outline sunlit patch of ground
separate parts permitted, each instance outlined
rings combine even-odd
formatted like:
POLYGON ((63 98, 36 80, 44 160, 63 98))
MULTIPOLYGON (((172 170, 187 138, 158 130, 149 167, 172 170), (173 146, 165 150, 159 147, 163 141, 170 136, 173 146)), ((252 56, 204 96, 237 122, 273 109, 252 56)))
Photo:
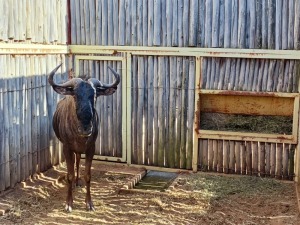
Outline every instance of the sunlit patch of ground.
MULTIPOLYGON (((275 180, 245 176, 227 177, 200 173, 194 174, 181 174, 173 183, 172 188, 162 194, 153 192, 144 193, 119 194, 119 189, 130 181, 137 174, 142 170, 120 166, 109 166, 94 162, 92 172, 92 196, 96 211, 92 212, 85 211, 85 188, 75 188, 74 193, 74 207, 72 213, 65 213, 64 208, 64 201, 66 197, 66 184, 63 178, 66 172, 65 167, 52 169, 30 180, 19 185, 11 192, 0 198, 0 203, 9 208, 9 212, 0 218, 0 224, 134 224, 291 224, 296 225, 300 221, 293 184, 280 182, 275 180)), ((85 169, 82 165, 81 172, 85 169)))

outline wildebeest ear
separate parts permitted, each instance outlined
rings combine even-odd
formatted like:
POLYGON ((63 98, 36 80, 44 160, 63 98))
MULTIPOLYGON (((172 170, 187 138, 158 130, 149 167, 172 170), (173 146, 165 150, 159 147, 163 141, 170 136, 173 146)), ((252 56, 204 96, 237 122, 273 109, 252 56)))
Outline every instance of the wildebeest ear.
POLYGON ((105 96, 109 95, 112 95, 117 89, 117 87, 105 88, 101 87, 97 87, 96 90, 97 97, 99 97, 101 95, 107 95, 105 96))
POLYGON ((72 87, 65 87, 57 86, 53 86, 53 88, 58 94, 67 95, 74 95, 74 88, 72 87))

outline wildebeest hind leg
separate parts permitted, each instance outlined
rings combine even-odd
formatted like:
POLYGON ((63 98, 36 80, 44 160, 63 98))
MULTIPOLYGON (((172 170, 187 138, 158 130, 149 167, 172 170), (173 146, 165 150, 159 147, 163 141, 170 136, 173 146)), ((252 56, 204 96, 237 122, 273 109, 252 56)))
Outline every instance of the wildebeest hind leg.
POLYGON ((94 211, 95 209, 91 199, 90 189, 91 173, 91 169, 92 161, 94 153, 94 148, 86 152, 85 169, 85 176, 84 176, 86 184, 86 198, 85 203, 86 201, 86 206, 87 210, 92 210, 94 211))
POLYGON ((73 183, 75 177, 74 166, 75 160, 75 156, 73 152, 68 148, 64 146, 63 145, 63 150, 65 157, 67 165, 67 177, 68 189, 66 203, 65 209, 67 212, 71 212, 72 211, 73 203, 72 189, 73 183))

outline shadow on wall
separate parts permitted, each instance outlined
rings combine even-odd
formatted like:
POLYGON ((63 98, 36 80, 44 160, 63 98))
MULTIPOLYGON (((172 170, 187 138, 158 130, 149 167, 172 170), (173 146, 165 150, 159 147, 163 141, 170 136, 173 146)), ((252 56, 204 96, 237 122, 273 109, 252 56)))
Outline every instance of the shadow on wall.
MULTIPOLYGON (((18 182, 22 181, 35 173, 43 171, 63 161, 63 155, 57 138, 56 138, 52 128, 52 119, 57 103, 61 97, 53 91, 47 80, 47 72, 43 73, 38 66, 37 75, 31 75, 21 74, 24 67, 29 70, 33 67, 28 68, 20 62, 19 65, 10 65, 16 71, 0 70, 0 191, 13 186, 18 182)), ((67 73, 57 75, 57 81, 67 79, 67 73)), ((28 70, 26 74, 30 74, 28 70)))

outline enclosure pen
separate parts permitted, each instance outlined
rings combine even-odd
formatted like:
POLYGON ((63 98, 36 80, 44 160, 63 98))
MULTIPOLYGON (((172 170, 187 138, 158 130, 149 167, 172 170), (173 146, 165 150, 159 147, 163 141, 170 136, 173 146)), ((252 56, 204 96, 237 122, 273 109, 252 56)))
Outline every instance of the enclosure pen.
MULTIPOLYGON (((96 142, 96 155, 108 160, 125 162, 142 166, 153 166, 158 169, 187 169, 275 177, 279 179, 298 179, 300 173, 298 144, 299 76, 299 55, 297 51, 300 47, 300 1, 276 1, 222 0, 218 1, 202 0, 151 1, 125 0, 106 1, 102 0, 71 1, 63 0, 40 1, 36 0, 3 1, 0 12, 3 17, 0 28, 0 63, 5 65, 0 71, 0 145, 1 149, 0 160, 0 191, 10 187, 36 173, 44 171, 51 166, 63 161, 61 147, 51 128, 52 116, 60 97, 48 86, 47 73, 61 62, 65 62, 56 81, 66 79, 68 70, 70 77, 75 67, 74 57, 81 56, 95 57, 102 55, 109 57, 121 57, 125 61, 84 59, 78 61, 77 74, 85 75, 90 74, 107 83, 113 80, 106 66, 111 66, 121 74, 121 82, 126 83, 112 96, 98 100, 97 107, 100 123, 99 136, 96 142), (259 100, 254 104, 271 105, 269 100, 289 102, 290 110, 286 116, 292 118, 292 134, 275 134, 248 132, 207 131, 199 125, 201 120, 200 112, 208 94, 220 99, 225 96, 233 96, 244 103, 255 97, 259 100)), ((233 104, 225 113, 235 112, 237 104, 233 104)), ((268 116, 257 110, 259 116, 268 116)), ((251 108, 249 115, 256 110, 251 108)))

